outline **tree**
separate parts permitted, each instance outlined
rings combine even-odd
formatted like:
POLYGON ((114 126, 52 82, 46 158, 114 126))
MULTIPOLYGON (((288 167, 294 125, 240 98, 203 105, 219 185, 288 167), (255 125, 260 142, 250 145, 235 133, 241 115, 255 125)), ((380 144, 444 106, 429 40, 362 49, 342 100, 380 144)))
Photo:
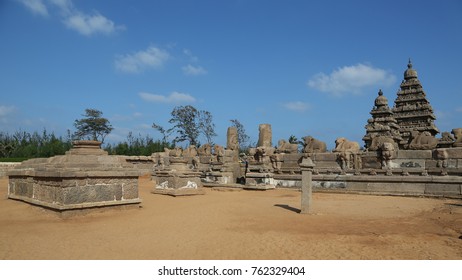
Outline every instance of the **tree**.
POLYGON ((181 142, 188 141, 190 145, 199 146, 199 136, 202 134, 206 139, 207 143, 212 144, 212 138, 216 136, 215 130, 215 126, 213 122, 213 118, 210 112, 203 110, 198 110, 194 107, 190 105, 185 106, 178 106, 173 109, 171 113, 172 117, 169 121, 174 126, 171 128, 166 130, 161 126, 155 123, 153 123, 152 127, 160 132, 163 136, 163 142, 167 144, 167 137, 173 133, 176 133, 176 137, 173 140, 173 144, 181 142))
POLYGON ((215 132, 215 125, 213 122, 213 118, 211 113, 207 111, 203 110, 200 110, 198 116, 199 128, 200 132, 204 135, 208 144, 212 145, 213 143, 212 138, 218 135, 215 132))
POLYGON ((297 138, 296 136, 292 135, 288 138, 288 142, 292 144, 299 144, 300 142, 297 138))
POLYGON ((174 108, 171 113, 172 117, 168 122, 175 125, 170 129, 166 132, 171 132, 173 131, 177 133, 177 135, 173 141, 174 145, 179 142, 189 141, 189 144, 197 146, 198 142, 199 132, 198 115, 199 113, 196 108, 190 105, 185 106, 179 106, 174 108))
POLYGON ((102 117, 102 112, 98 110, 94 109, 85 109, 84 118, 74 121, 74 125, 77 130, 74 134, 74 137, 78 139, 82 139, 86 138, 90 140, 94 140, 104 142, 105 137, 113 130, 113 128, 108 119, 102 117))
POLYGON ((236 119, 231 119, 233 120, 230 120, 233 125, 232 126, 236 127, 238 135, 238 140, 241 147, 247 147, 250 139, 250 137, 246 134, 244 126, 236 119))

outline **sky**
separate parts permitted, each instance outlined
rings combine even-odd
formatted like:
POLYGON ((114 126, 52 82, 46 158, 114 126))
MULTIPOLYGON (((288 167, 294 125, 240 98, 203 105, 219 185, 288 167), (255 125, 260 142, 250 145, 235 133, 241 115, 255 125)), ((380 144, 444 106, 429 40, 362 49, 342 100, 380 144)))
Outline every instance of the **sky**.
POLYGON ((437 117, 435 124, 443 132, 462 126, 462 2, 457 0, 385 1, 229 0, 224 1, 208 0, 129 1, 111 0, 0 0, 0 131, 11 133, 19 130, 31 132, 44 130, 65 136, 68 129, 74 131, 73 121, 81 118, 87 108, 99 109, 115 128, 105 142, 124 142, 129 133, 161 139, 162 135, 151 127, 153 123, 169 128, 172 108, 191 105, 200 110, 207 110, 212 114, 217 134, 213 141, 226 146, 226 132, 232 118, 239 120, 244 126, 253 143, 258 142, 258 124, 272 124, 273 144, 292 135, 300 139, 308 134, 325 142, 332 150, 336 138, 341 136, 364 145, 365 126, 380 88, 392 106, 410 58, 437 117))

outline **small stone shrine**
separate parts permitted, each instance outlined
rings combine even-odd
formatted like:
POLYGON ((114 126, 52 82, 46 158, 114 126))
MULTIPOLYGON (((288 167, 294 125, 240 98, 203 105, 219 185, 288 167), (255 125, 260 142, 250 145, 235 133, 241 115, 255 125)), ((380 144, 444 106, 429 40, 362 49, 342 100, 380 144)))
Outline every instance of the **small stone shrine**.
POLYGON ((391 109, 389 107, 387 98, 383 94, 382 90, 379 90, 377 99, 375 99, 374 106, 371 112, 372 118, 368 120, 368 124, 365 126, 366 130, 366 135, 362 138, 365 143, 365 148, 371 151, 375 151, 379 149, 383 142, 390 142, 398 144, 403 140, 400 135, 399 127, 391 109))
POLYGON ((110 156, 100 148, 101 142, 82 140, 73 142, 73 148, 64 155, 47 158, 42 158, 27 160, 9 172, 8 198, 22 201, 59 211, 74 210, 98 207, 127 205, 140 203, 138 191, 138 181, 139 171, 122 158, 115 156, 110 156))

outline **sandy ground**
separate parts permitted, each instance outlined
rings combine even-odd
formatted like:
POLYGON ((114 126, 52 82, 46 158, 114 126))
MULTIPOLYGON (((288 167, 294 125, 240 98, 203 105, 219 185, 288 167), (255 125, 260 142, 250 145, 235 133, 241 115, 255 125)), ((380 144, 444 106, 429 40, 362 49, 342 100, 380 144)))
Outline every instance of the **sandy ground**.
POLYGON ((250 191, 223 191, 207 189, 204 196, 174 197, 151 194, 152 182, 147 178, 140 178, 140 197, 144 200, 140 208, 98 210, 86 214, 63 219, 54 213, 26 203, 7 199, 7 179, 3 177, 0 181, 0 259, 186 259, 293 259, 306 260, 315 259, 330 260, 335 259, 462 259, 462 200, 319 193, 314 194, 314 215, 297 214, 300 203, 300 193, 294 190, 250 191))

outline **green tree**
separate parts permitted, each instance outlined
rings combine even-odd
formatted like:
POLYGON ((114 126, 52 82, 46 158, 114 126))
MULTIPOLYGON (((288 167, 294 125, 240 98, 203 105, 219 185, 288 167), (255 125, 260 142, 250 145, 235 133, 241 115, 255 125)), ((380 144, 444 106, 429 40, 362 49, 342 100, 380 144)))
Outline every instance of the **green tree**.
POLYGON ((99 141, 104 142, 105 137, 114 129, 107 118, 102 117, 103 113, 101 111, 94 109, 86 109, 85 111, 84 118, 74 121, 74 125, 77 130, 74 134, 74 137, 78 139, 86 139, 99 141))

